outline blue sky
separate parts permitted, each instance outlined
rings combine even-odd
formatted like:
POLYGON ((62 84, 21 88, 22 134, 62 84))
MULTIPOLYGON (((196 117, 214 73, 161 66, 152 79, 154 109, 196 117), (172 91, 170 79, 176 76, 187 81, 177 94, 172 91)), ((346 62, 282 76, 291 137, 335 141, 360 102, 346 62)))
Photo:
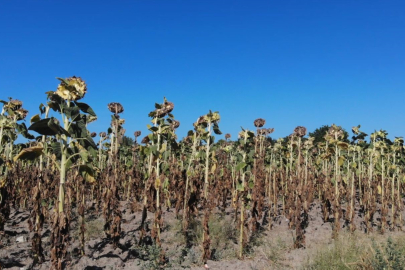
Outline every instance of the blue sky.
POLYGON ((253 129, 253 121, 258 117, 266 119, 266 127, 275 127, 274 138, 288 136, 297 125, 304 125, 310 132, 323 125, 335 123, 350 131, 350 127, 361 124, 366 134, 382 128, 387 130, 391 138, 405 135, 404 115, 405 89, 405 1, 203 1, 128 1, 72 1, 44 0, 38 1, 2 0, 0 6, 0 99, 15 98, 24 101, 24 107, 30 111, 29 118, 38 112, 38 104, 46 102, 45 91, 56 90, 58 83, 56 77, 81 76, 88 84, 88 93, 82 101, 92 106, 100 119, 88 126, 91 131, 99 132, 108 129, 110 118, 107 103, 120 102, 125 108, 123 115, 128 137, 137 129, 147 134, 146 125, 150 123, 149 112, 153 110, 155 102, 162 102, 164 96, 175 104, 174 115, 182 123, 177 134, 182 138, 199 116, 211 110, 220 112, 221 118, 220 127, 223 133, 230 133, 235 140, 241 127, 253 129))

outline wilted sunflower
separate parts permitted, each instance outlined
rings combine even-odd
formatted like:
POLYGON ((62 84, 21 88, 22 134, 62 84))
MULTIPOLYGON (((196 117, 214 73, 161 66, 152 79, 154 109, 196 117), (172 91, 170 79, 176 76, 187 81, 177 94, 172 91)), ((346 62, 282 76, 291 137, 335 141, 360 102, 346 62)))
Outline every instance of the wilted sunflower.
POLYGON ((150 139, 149 140, 149 136, 145 136, 142 140, 141 143, 145 144, 149 143, 150 139))
POLYGON ((17 114, 17 120, 21 120, 25 119, 28 114, 28 110, 22 109, 24 108, 20 108, 14 112, 17 114))
POLYGON ((22 106, 22 101, 18 100, 11 100, 5 105, 4 106, 5 109, 10 109, 14 111, 15 111, 21 108, 22 106))
POLYGON ((270 134, 274 132, 274 128, 268 128, 267 130, 267 134, 270 134))
POLYGON ((215 113, 210 114, 212 115, 208 114, 210 116, 211 120, 211 122, 216 122, 217 124, 220 120, 220 116, 218 112, 213 112, 215 113))
POLYGON ((226 135, 225 133, 225 139, 227 140, 231 138, 231 134, 227 133, 226 135))
POLYGON ((306 135, 307 129, 305 127, 301 126, 297 126, 294 130, 294 134, 299 137, 302 137, 306 135))
POLYGON ((331 136, 333 139, 335 136, 336 135, 339 139, 340 137, 340 139, 344 137, 344 134, 341 127, 339 126, 337 126, 334 124, 329 128, 328 133, 327 135, 331 136))
POLYGON ((267 136, 268 134, 268 130, 265 128, 260 128, 262 129, 258 129, 258 134, 263 136, 267 136))
POLYGON ((261 127, 263 127, 264 126, 266 121, 264 120, 266 119, 259 118, 255 120, 254 121, 254 126, 258 128, 261 127))
POLYGON ((112 113, 117 114, 122 113, 124 110, 123 106, 119 103, 117 102, 112 102, 108 104, 108 108, 112 113))
POLYGON ((96 132, 92 132, 91 135, 92 138, 96 137, 97 133, 96 135, 96 132))
POLYGON ((135 137, 139 137, 141 135, 141 131, 135 131, 134 134, 135 137))
POLYGON ((174 103, 167 101, 165 101, 163 105, 164 110, 168 113, 170 113, 174 108, 174 103))
POLYGON ((172 128, 175 129, 177 129, 180 125, 180 121, 174 120, 173 120, 172 124, 172 128))
POLYGON ((106 137, 106 132, 101 132, 100 131, 99 136, 102 138, 106 137))
POLYGON ((196 124, 198 125, 204 123, 208 122, 207 121, 206 117, 204 116, 200 116, 197 121, 196 124))
POLYGON ((84 97, 87 91, 87 86, 85 82, 79 77, 74 76, 66 79, 58 78, 61 82, 58 87, 55 93, 56 94, 62 98, 66 100, 79 100, 84 97))
POLYGON ((118 123, 118 126, 122 126, 125 122, 125 119, 120 119, 116 121, 112 121, 111 124, 113 127, 116 127, 118 123))
POLYGON ((155 112, 155 116, 159 118, 166 116, 169 113, 174 109, 174 104, 172 102, 166 101, 161 105, 161 108, 156 109, 155 112))

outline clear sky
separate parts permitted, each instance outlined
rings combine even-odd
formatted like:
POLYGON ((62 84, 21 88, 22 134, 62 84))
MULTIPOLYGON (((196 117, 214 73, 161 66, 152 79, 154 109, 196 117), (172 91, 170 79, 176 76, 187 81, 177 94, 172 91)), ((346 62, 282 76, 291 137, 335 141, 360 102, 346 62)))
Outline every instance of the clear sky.
POLYGON ((231 133, 234 140, 241 127, 253 129, 253 121, 258 117, 266 119, 266 127, 275 127, 274 138, 288 136, 298 124, 311 131, 323 125, 335 123, 349 130, 360 123, 367 134, 379 129, 387 130, 390 138, 405 135, 405 1, 278 1, 198 0, 124 1, 0 0, 0 99, 11 97, 22 100, 25 108, 30 111, 28 118, 38 113, 38 104, 46 102, 45 91, 56 90, 58 83, 57 77, 81 76, 88 84, 88 93, 82 101, 92 105, 100 120, 89 125, 89 130, 98 132, 107 130, 111 116, 106 106, 110 102, 120 102, 124 107, 126 135, 131 136, 135 130, 141 130, 144 136, 147 132, 146 125, 150 123, 149 112, 153 110, 155 102, 162 102, 164 96, 175 104, 174 115, 181 123, 178 133, 181 139, 199 116, 211 110, 220 112, 221 118, 220 127, 223 133, 231 133))

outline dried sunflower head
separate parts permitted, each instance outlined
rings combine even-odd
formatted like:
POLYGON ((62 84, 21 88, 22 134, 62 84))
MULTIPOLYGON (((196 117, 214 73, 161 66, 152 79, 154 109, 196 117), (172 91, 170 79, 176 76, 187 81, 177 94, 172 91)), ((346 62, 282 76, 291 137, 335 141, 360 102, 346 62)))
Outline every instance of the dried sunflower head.
POLYGON ((96 135, 96 132, 92 132, 91 135, 92 138, 96 137, 97 133, 96 135))
POLYGON ((175 129, 177 129, 180 125, 180 121, 174 120, 173 120, 172 124, 172 128, 175 129))
POLYGON ((327 135, 332 136, 330 137, 335 138, 335 134, 337 137, 338 138, 343 138, 344 136, 344 134, 341 127, 334 124, 329 128, 327 135))
POLYGON ((150 139, 149 136, 145 136, 142 140, 141 143, 145 144, 149 143, 150 139))
POLYGON ((174 108, 174 103, 167 101, 165 101, 163 105, 164 110, 168 113, 172 112, 172 111, 174 108))
POLYGON ((210 114, 211 120, 211 122, 217 122, 217 124, 220 120, 220 116, 218 112, 214 112, 214 114, 213 112, 211 116, 210 114))
POLYGON ((20 108, 15 111, 15 112, 17 115, 17 120, 21 120, 25 119, 28 114, 28 110, 22 109, 24 108, 20 108))
POLYGON ((135 131, 134 134, 135 137, 139 137, 141 135, 141 131, 135 131))
POLYGON ((225 133, 225 139, 227 140, 231 138, 231 134, 227 133, 226 135, 225 133))
POLYGON ((359 130, 360 126, 359 124, 358 126, 352 127, 352 132, 356 135, 357 135, 361 132, 359 130))
POLYGON ((267 134, 270 134, 274 132, 274 128, 268 128, 267 130, 267 134))
POLYGON ((15 111, 21 108, 22 106, 22 101, 18 100, 11 100, 5 105, 3 106, 7 109, 12 109, 10 110, 15 111))
POLYGON ((113 114, 118 114, 123 112, 124 110, 123 106, 120 103, 116 102, 112 102, 107 105, 110 112, 115 113, 113 114))
POLYGON ((259 118, 254 121, 254 126, 258 128, 262 127, 264 126, 266 121, 264 120, 266 119, 259 118))
POLYGON ((197 125, 200 124, 208 122, 207 121, 206 117, 204 116, 200 116, 197 121, 197 125))
POLYGON ((294 130, 294 134, 299 137, 302 137, 306 135, 307 129, 305 127, 301 126, 297 126, 294 130))
POLYGON ((106 137, 106 132, 101 132, 100 131, 99 136, 102 138, 106 137))
POLYGON ((162 103, 159 109, 158 107, 155 111, 154 116, 160 118, 165 116, 169 113, 174 109, 174 105, 173 103, 168 101, 167 102, 166 98, 163 104, 162 103))
POLYGON ((55 93, 56 94, 62 98, 66 100, 79 100, 84 97, 87 91, 87 86, 85 82, 79 77, 74 76, 66 79, 57 78, 61 81, 55 93))

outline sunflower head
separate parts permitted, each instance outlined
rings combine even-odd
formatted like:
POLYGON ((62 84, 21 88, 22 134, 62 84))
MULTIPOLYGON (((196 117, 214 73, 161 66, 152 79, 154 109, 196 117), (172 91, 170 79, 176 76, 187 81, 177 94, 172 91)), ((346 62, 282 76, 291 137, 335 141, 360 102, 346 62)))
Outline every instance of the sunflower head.
POLYGON ((17 116, 17 120, 21 120, 25 119, 28 114, 28 110, 22 109, 24 108, 20 108, 15 111, 15 112, 17 116))
POLYGON ((149 136, 145 136, 142 140, 141 143, 146 144, 148 144, 150 140, 149 136))
POLYGON ((22 106, 22 101, 15 99, 17 100, 12 100, 10 97, 10 101, 4 106, 6 109, 11 109, 13 111, 19 110, 22 106))
POLYGON ((254 126, 258 128, 263 127, 266 121, 264 120, 266 119, 259 118, 254 121, 254 126))
POLYGON ((180 125, 180 121, 174 120, 173 120, 172 124, 172 128, 175 129, 177 129, 180 125))
POLYGON ((66 79, 58 78, 61 82, 58 87, 55 93, 56 94, 65 100, 79 100, 84 97, 87 91, 87 86, 85 82, 79 77, 74 76, 66 79))
POLYGON ((307 129, 305 127, 301 126, 297 126, 294 130, 294 134, 299 137, 302 137, 306 135, 307 129))
POLYGON ((134 134, 135 137, 139 137, 141 135, 141 131, 135 131, 134 134))
POLYGON ((170 113, 174 108, 174 103, 170 102, 165 99, 164 103, 159 106, 158 107, 154 112, 154 116, 155 116, 159 118, 163 117, 170 113))
POLYGON ((109 110, 113 113, 117 115, 118 114, 123 112, 124 110, 123 106, 120 103, 116 102, 112 102, 107 105, 109 110))

